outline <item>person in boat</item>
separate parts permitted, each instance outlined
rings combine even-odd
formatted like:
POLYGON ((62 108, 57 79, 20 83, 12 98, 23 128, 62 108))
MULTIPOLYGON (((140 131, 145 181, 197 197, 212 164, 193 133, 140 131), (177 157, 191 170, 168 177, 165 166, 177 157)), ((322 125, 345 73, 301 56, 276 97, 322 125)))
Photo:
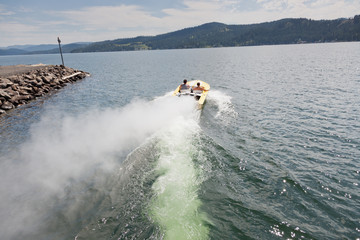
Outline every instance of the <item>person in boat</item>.
POLYGON ((200 86, 200 82, 197 82, 197 86, 193 87, 192 86, 191 93, 194 93, 196 101, 197 100, 199 100, 202 93, 205 89, 204 87, 200 86))
POLYGON ((184 91, 185 92, 189 90, 190 88, 191 87, 187 84, 187 80, 185 78, 183 81, 183 84, 180 85, 179 92, 184 91))
POLYGON ((200 86, 200 82, 197 82, 197 86, 193 87, 192 90, 195 91, 204 91, 205 90, 204 87, 200 86))

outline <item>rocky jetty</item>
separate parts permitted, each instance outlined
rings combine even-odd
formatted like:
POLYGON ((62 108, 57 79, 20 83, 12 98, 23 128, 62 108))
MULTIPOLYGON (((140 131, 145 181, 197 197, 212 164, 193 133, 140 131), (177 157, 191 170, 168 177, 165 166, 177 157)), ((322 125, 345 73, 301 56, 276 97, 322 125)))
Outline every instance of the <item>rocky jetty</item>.
POLYGON ((62 88, 68 84, 75 82, 86 77, 89 73, 63 66, 53 65, 18 65, 16 66, 0 66, 0 115, 6 113, 6 111, 10 110, 27 103, 37 98, 41 97, 54 91, 62 88))

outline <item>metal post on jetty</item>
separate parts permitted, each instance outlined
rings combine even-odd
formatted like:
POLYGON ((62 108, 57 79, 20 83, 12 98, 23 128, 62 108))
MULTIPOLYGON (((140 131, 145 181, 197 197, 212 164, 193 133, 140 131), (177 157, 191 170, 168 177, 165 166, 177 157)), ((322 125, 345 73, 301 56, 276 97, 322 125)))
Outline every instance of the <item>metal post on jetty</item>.
POLYGON ((58 40, 59 48, 61 56, 62 62, 62 66, 64 66, 64 62, 62 53, 61 44, 60 46, 61 41, 59 37, 56 39, 58 40))

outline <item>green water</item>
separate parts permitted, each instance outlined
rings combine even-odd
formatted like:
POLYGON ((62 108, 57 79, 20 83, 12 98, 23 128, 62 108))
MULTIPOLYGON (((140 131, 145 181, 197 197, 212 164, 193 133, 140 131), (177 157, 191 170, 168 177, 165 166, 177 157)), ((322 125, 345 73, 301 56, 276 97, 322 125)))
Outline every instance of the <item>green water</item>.
POLYGON ((152 188, 155 193, 155 197, 152 201, 150 208, 150 214, 161 227, 165 239, 208 239, 209 228, 207 227, 208 223, 206 213, 201 210, 202 203, 198 196, 198 192, 204 177, 202 171, 194 165, 194 159, 198 160, 205 161, 202 151, 198 151, 199 143, 198 132, 201 131, 197 121, 180 119, 171 129, 164 130, 159 136, 160 140, 158 144, 159 158, 155 170, 159 176, 153 185, 152 188))

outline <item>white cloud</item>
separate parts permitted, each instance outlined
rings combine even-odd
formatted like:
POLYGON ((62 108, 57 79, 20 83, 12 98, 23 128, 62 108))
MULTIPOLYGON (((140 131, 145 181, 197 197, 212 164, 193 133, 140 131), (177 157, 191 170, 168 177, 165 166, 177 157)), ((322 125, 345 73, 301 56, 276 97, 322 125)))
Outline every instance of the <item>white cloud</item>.
POLYGON ((268 11, 282 11, 286 6, 286 2, 283 0, 277 0, 275 1, 262 1, 258 2, 261 3, 263 8, 264 9, 268 11))
POLYGON ((7 9, 3 6, 5 5, 0 4, 0 18, 1 20, 1 16, 8 16, 16 14, 12 11, 5 10, 7 9))
POLYGON ((173 8, 159 9, 163 13, 154 15, 141 6, 135 5, 99 6, 92 6, 66 11, 37 12, 37 14, 25 15, 24 10, 31 13, 32 9, 18 9, 19 13, 8 11, 5 6, 0 4, 0 29, 2 33, 0 47, 8 44, 47 43, 58 35, 62 36, 65 42, 69 43, 75 41, 99 41, 103 40, 130 37, 135 37, 141 35, 154 35, 215 21, 230 24, 247 24, 278 20, 284 18, 297 18, 302 17, 314 19, 333 19, 341 17, 351 17, 359 13, 360 1, 356 0, 252 0, 252 7, 248 8, 249 1, 221 0, 184 0, 181 8, 173 8), (47 17, 50 21, 44 21, 47 17))
POLYGON ((261 7, 264 12, 265 16, 268 16, 274 20, 287 17, 292 18, 298 17, 302 17, 316 19, 334 19, 342 17, 351 17, 359 13, 360 6, 360 2, 355 0, 351 1, 345 0, 257 0, 257 2, 261 7), (278 16, 278 18, 274 18, 274 11, 278 16))
POLYGON ((57 14, 63 16, 74 24, 93 28, 94 27, 100 27, 104 29, 108 29, 113 30, 119 28, 132 28, 141 26, 145 26, 153 24, 159 21, 159 19, 150 15, 150 14, 141 9, 139 6, 128 5, 122 5, 118 6, 112 6, 90 7, 78 10, 72 11, 68 11, 58 12, 57 14))
POLYGON ((216 1, 184 1, 186 8, 184 9, 166 9, 162 10, 168 15, 165 18, 168 26, 173 26, 177 23, 183 27, 196 25, 212 21, 219 18, 219 17, 224 16, 225 12, 222 7, 226 6, 220 2, 216 1))
POLYGON ((5 22, 0 24, 0 32, 4 32, 16 34, 14 33, 22 33, 38 31, 40 29, 36 26, 25 24, 23 24, 15 22, 5 22))

